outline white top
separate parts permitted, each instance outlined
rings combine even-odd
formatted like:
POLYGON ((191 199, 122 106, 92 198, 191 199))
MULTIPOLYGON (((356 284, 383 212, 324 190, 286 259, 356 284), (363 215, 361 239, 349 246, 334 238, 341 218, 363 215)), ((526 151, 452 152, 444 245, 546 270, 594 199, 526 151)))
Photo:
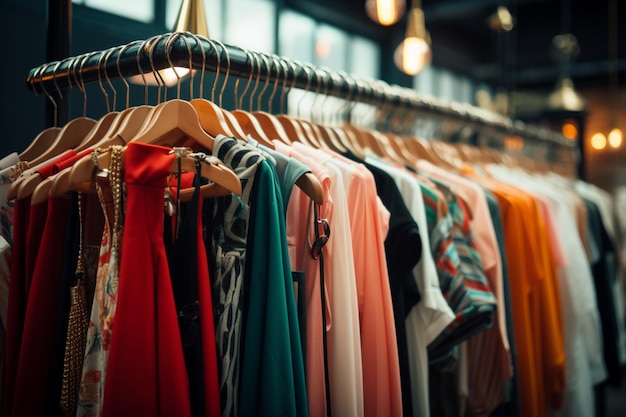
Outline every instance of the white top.
POLYGON ((453 320, 455 316, 442 294, 435 264, 430 249, 430 242, 424 204, 420 187, 416 179, 409 173, 383 163, 374 158, 366 158, 366 162, 381 168, 393 178, 402 195, 404 201, 415 222, 417 223, 422 244, 422 250, 420 262, 415 266, 412 272, 421 296, 420 302, 412 308, 405 321, 408 352, 412 353, 409 358, 412 398, 413 416, 430 417, 428 382, 428 360, 427 347, 453 320))

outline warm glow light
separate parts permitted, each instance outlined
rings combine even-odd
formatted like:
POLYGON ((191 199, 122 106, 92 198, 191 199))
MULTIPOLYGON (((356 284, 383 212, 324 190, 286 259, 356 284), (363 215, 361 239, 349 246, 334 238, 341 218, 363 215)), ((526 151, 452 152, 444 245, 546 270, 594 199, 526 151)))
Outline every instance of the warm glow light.
POLYGON ((316 56, 320 59, 327 59, 330 55, 332 51, 332 45, 330 42, 324 41, 317 41, 315 44, 315 48, 316 56))
POLYGON ((387 26, 391 25, 397 22, 404 13, 406 6, 405 0, 367 0, 365 5, 366 11, 369 17, 376 22, 382 25, 387 26))
POLYGON ((417 75, 426 65, 430 64, 432 56, 430 47, 424 39, 415 37, 406 37, 403 41, 397 48, 394 54, 394 61, 398 68, 408 75, 417 75))
POLYGON ((592 136, 591 141, 591 145, 594 149, 598 150, 602 150, 606 147, 607 143, 606 137, 601 133, 596 133, 592 136))
POLYGON ((177 84, 178 80, 188 75, 190 71, 189 68, 176 67, 172 68, 168 68, 158 71, 160 78, 155 74, 151 72, 149 73, 145 73, 143 79, 141 75, 136 75, 128 78, 131 83, 142 85, 143 84, 150 86, 156 86, 165 84, 166 87, 171 87, 177 84))
POLYGON ((622 145, 623 136, 622 132, 619 128, 615 128, 610 131, 610 132, 608 136, 608 140, 609 144, 612 148, 618 148, 622 145))
POLYGON ((564 123, 562 127, 562 134, 567 138, 573 140, 577 138, 578 134, 578 130, 576 124, 572 122, 568 121, 568 122, 564 123))
POLYGON ((504 145, 505 149, 509 150, 518 151, 522 150, 524 146, 524 139, 518 136, 512 136, 510 137, 505 138, 504 145))

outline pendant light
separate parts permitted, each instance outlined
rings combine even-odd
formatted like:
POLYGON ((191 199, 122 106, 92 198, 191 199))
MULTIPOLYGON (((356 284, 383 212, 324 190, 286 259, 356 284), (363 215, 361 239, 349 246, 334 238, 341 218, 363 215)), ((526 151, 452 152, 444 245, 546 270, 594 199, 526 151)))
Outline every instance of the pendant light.
MULTIPOLYGON (((173 31, 180 32, 190 32, 209 39, 209 32, 203 0, 182 0, 175 26, 173 31)), ((160 84, 162 79, 166 86, 170 87, 174 85, 182 78, 189 74, 190 69, 182 67, 175 67, 163 69, 159 71, 160 79, 153 73, 145 73, 143 78, 140 76, 134 76, 129 78, 130 81, 136 84, 155 86, 160 84)))
POLYGON ((591 144, 594 149, 599 150, 604 150, 608 145, 612 149, 619 149, 623 141, 623 132, 618 126, 617 113, 619 112, 618 99, 618 90, 619 86, 618 82, 617 59, 618 43, 617 22, 617 0, 608 0, 608 14, 609 20, 608 24, 609 30, 609 89, 608 93, 609 99, 609 128, 611 129, 606 137, 603 133, 599 132, 595 133, 591 139, 591 144), (600 137, 604 138, 603 142, 598 139, 600 137))
POLYGON ((386 26, 395 24, 404 14, 406 8, 406 4, 404 0, 367 0, 365 4, 365 9, 367 14, 372 20, 381 25, 386 26))
POLYGON ((397 67, 403 72, 408 75, 416 75, 426 66, 430 64, 432 58, 432 54, 430 44, 430 37, 425 27, 425 20, 420 0, 413 0, 411 10, 409 15, 405 38, 397 47, 394 54, 394 61, 397 67))

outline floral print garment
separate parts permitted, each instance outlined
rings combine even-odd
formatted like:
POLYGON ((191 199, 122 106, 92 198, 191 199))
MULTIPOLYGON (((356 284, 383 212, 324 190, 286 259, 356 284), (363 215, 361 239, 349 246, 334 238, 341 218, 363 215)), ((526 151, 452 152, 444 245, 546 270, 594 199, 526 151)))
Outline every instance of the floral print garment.
MULTIPOLYGON (((82 376, 78 401, 77 417, 86 417, 99 416, 101 411, 111 335, 117 300, 119 271, 118 260, 119 249, 113 243, 108 221, 106 221, 103 234, 98 265, 95 290, 88 330, 82 376)), ((107 212, 103 198, 98 187, 99 193, 105 216, 107 212)))

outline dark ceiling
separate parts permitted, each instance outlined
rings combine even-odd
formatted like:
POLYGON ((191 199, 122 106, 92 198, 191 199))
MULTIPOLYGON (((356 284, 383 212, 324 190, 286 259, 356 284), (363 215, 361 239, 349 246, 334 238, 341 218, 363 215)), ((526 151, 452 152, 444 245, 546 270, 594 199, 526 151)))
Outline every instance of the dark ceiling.
MULTIPOLYGON (((609 71, 611 62, 609 51, 609 0, 422 0, 427 28, 432 37, 433 64, 450 69, 495 86, 504 85, 513 90, 553 88, 562 68, 553 56, 552 40, 555 35, 568 31, 576 36, 580 47, 580 53, 571 66, 571 76, 577 86, 594 87, 609 86, 609 71), (489 28, 487 20, 500 4, 508 7, 516 22, 515 29, 510 32, 498 35, 489 28)), ((391 47, 402 37, 405 29, 404 20, 389 28, 384 28, 373 23, 366 15, 364 9, 365 0, 286 0, 286 4, 350 31, 370 36, 391 47)), ((618 69, 620 85, 626 81, 626 3, 615 0, 617 4, 617 61, 613 61, 618 69)))

